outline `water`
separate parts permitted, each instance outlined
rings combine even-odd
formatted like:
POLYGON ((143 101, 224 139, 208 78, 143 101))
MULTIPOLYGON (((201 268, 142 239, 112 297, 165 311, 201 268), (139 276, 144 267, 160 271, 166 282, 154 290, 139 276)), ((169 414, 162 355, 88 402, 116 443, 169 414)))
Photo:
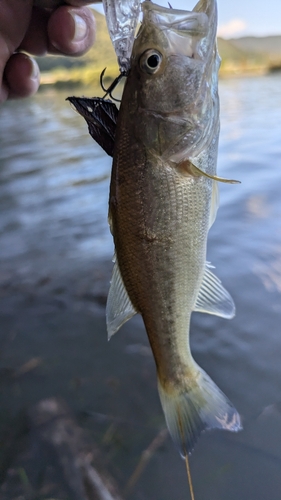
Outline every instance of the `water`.
MULTIPOLYGON (((103 309, 100 314, 94 304, 103 303, 107 292, 113 246, 107 223, 107 202, 111 161, 92 140, 83 121, 64 100, 68 93, 49 90, 29 100, 8 103, 0 109, 0 316, 1 336, 5 346, 0 365, 14 367, 36 355, 42 357, 45 363, 38 375, 1 389, 2 409, 12 414, 43 395, 60 394, 78 411, 87 409, 123 419, 123 424, 115 424, 115 441, 104 447, 116 477, 123 486, 138 462, 141 453, 164 425, 156 387, 154 365, 140 319, 132 319, 107 345, 103 309), (71 388, 74 377, 83 380, 76 391, 71 388)), ((281 365, 280 361, 281 343, 281 229, 280 225, 281 147, 281 75, 251 78, 227 79, 220 81, 221 111, 221 129, 218 174, 222 176, 241 180, 241 185, 220 185, 221 201, 217 219, 209 234, 208 258, 217 268, 216 272, 235 300, 237 311, 236 317, 229 321, 207 315, 194 314, 191 331, 192 350, 196 359, 229 397, 242 415, 244 431, 235 435, 222 432, 206 433, 200 440, 190 460, 196 499, 202 499, 279 500, 281 485, 281 365)), ((184 466, 168 438, 156 452, 130 498, 161 500, 189 498, 184 466)), ((91 418, 86 424, 97 440, 107 430, 91 418)))

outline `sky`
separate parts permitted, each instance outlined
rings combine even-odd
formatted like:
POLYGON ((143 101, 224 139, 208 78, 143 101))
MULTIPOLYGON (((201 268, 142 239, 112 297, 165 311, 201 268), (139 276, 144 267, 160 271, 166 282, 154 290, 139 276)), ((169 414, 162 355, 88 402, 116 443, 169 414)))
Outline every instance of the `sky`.
MULTIPOLYGON (((227 38, 238 37, 248 35, 261 36, 281 34, 281 0, 218 0, 219 22, 218 35, 227 38)), ((197 1, 188 0, 170 0, 172 7, 191 11, 197 1)), ((154 0, 157 4, 167 6, 167 0, 154 0)))

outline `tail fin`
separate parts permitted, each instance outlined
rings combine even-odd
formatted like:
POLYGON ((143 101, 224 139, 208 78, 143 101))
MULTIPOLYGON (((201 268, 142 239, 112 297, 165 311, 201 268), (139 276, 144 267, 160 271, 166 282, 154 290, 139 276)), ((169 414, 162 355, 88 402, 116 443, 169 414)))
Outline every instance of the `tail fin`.
POLYGON ((198 372, 196 376, 192 381, 188 379, 185 387, 178 388, 170 386, 168 392, 161 384, 160 378, 158 381, 158 387, 160 398, 165 416, 168 429, 175 444, 184 458, 187 453, 191 453, 198 438, 203 431, 214 428, 223 429, 236 432, 242 429, 240 421, 240 416, 232 404, 206 373, 197 365, 198 372))

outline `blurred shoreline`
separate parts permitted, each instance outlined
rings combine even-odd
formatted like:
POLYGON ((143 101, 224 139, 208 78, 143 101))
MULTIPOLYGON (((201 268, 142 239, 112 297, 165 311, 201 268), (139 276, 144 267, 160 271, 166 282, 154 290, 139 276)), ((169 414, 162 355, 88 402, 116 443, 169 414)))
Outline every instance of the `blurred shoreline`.
MULTIPOLYGON (((106 72, 103 80, 105 84, 109 83, 120 73, 116 60, 116 56, 110 40, 104 16, 95 11, 97 30, 96 42, 87 54, 78 58, 51 56, 37 58, 41 73, 41 81, 42 89, 46 86, 65 87, 82 85, 86 86, 99 85, 100 72, 106 67, 106 72)), ((220 72, 221 78, 250 75, 256 76, 268 74, 274 72, 281 71, 281 34, 263 37, 257 37, 249 36, 232 39, 225 39, 218 36, 218 49, 222 60, 220 72)))
MULTIPOLYGON (((84 74, 81 70, 77 73, 76 71, 72 72, 61 70, 57 72, 50 72, 42 73, 40 83, 42 91, 46 87, 53 87, 60 88, 67 87, 88 86, 90 89, 92 85, 98 86, 100 71, 87 69, 84 74)), ((265 65, 247 64, 241 65, 230 62, 225 64, 224 64, 219 73, 220 78, 228 78, 250 76, 261 76, 279 72, 281 73, 281 63, 279 64, 269 66, 265 65)), ((107 70, 107 74, 105 82, 111 82, 118 74, 118 69, 114 67, 112 69, 107 70)))

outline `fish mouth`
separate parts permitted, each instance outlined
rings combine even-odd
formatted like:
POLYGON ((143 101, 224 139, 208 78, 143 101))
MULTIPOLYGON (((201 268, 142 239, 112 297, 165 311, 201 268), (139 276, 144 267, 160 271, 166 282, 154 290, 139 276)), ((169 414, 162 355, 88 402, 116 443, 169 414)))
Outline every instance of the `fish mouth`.
POLYGON ((156 25, 160 30, 164 32, 169 43, 169 54, 179 54, 194 58, 198 57, 202 58, 206 57, 211 46, 212 50, 216 38, 217 24, 217 5, 216 0, 200 0, 196 5, 192 11, 187 11, 163 7, 155 4, 149 0, 146 0, 141 4, 145 23, 146 22, 156 25))
POLYGON ((217 6, 216 0, 200 0, 192 11, 188 11, 166 8, 147 0, 142 3, 143 17, 142 25, 134 44, 132 59, 132 67, 136 70, 140 83, 135 95, 137 109, 143 109, 150 117, 150 128, 153 132, 152 136, 144 130, 142 139, 149 150, 161 156, 162 160, 178 163, 189 158, 197 158, 202 152, 207 150, 212 141, 216 148, 219 129, 218 72, 220 64, 220 59, 216 48, 217 6), (141 67, 142 56, 152 50, 159 52, 162 57, 162 61, 158 71, 151 75, 141 67))

